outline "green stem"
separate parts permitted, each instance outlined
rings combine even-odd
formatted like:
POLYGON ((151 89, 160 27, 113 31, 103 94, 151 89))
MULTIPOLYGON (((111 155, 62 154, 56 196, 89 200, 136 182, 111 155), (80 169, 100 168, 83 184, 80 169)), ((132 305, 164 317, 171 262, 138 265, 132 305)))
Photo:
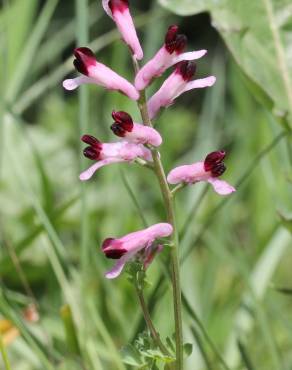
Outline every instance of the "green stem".
POLYGON ((140 305, 142 310, 145 321, 152 336, 157 345, 160 349, 163 354, 167 356, 171 356, 168 350, 164 345, 160 338, 160 336, 158 332, 157 332, 151 319, 150 314, 148 309, 144 298, 143 292, 138 286, 135 282, 135 286, 140 305))
MULTIPOLYGON (((171 257, 171 275, 173 290, 174 311, 175 325, 176 356, 176 370, 183 370, 183 344, 182 321, 182 311, 180 280, 180 278, 178 248, 178 233, 175 219, 174 202, 172 194, 168 185, 164 169, 160 159, 160 155, 157 149, 151 149, 153 158, 154 167, 154 171, 159 182, 160 187, 164 202, 167 214, 167 220, 173 227, 171 257)), ((147 106, 145 90, 140 92, 140 97, 138 104, 143 122, 146 125, 152 127, 152 123, 149 117, 147 106)), ((139 69, 139 66, 136 60, 133 60, 136 73, 139 69)))

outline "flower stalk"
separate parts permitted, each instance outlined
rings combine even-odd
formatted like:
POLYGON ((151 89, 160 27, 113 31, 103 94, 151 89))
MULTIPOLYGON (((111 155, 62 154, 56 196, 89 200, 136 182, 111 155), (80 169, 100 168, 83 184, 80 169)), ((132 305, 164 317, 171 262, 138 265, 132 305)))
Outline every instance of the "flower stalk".
POLYGON ((151 319, 151 317, 145 301, 142 289, 138 286, 137 282, 135 282, 135 287, 137 295, 143 314, 145 321, 150 332, 152 337, 163 354, 167 356, 171 356, 171 355, 161 340, 159 334, 156 330, 154 325, 151 319))
MULTIPOLYGON (((174 204, 173 196, 167 182, 165 172, 157 149, 153 148, 152 151, 154 170, 159 183, 167 214, 167 222, 173 226, 173 232, 171 238, 172 243, 171 252, 171 277, 173 289, 174 312, 175 324, 176 359, 176 370, 183 370, 183 343, 182 320, 182 306, 181 297, 180 276, 179 265, 178 242, 178 231, 176 226, 174 204)), ((149 127, 153 127, 151 120, 148 113, 145 90, 140 90, 140 98, 138 101, 138 107, 140 111, 143 123, 149 127)), ((136 73, 139 71, 139 65, 137 61, 133 59, 134 68, 136 73)))

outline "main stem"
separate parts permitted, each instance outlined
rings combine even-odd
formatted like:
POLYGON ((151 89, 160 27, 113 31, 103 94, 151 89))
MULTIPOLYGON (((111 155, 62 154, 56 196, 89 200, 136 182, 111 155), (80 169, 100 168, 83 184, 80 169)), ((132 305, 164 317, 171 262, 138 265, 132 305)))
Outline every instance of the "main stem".
MULTIPOLYGON (((175 219, 174 202, 172 194, 168 185, 164 169, 157 149, 152 149, 152 153, 154 165, 154 170, 159 182, 160 187, 167 213, 167 220, 173 227, 171 257, 171 274, 173 290, 174 311, 175 325, 176 355, 176 370, 183 370, 183 344, 182 321, 182 312, 180 278, 178 248, 178 233, 175 219)), ((152 127, 152 123, 149 117, 147 106, 145 91, 141 91, 138 105, 144 125, 152 127)), ((138 64, 134 60, 134 67, 137 73, 139 68, 138 64)))

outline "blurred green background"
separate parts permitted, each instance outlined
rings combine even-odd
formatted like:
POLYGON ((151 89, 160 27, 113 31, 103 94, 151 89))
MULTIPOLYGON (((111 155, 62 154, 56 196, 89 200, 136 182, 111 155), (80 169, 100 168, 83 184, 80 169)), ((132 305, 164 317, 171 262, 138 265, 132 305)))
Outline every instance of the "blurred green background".
MULTIPOLYGON (((74 92, 64 92, 61 83, 66 76, 74 76, 72 52, 76 45, 92 47, 99 60, 133 81, 131 59, 112 22, 105 14, 99 1, 17 0, 2 0, 0 19, 0 90, 1 94, 0 117, 0 214, 1 246, 0 263, 1 285, 0 296, 1 370, 71 369, 108 370, 139 368, 122 363, 119 350, 122 346, 134 340, 145 327, 134 291, 125 274, 113 281, 107 281, 103 274, 113 262, 105 259, 99 249, 102 239, 112 236, 120 236, 143 227, 143 216, 148 224, 166 220, 158 185, 150 172, 135 165, 116 165, 100 170, 90 182, 81 185, 77 174, 90 163, 81 156, 80 135, 89 132, 104 141, 116 140, 109 129, 112 109, 127 111, 139 122, 138 108, 124 96, 91 85, 74 92), (36 304, 39 317, 37 323, 24 317, 25 310, 32 303, 36 304)), ((167 172, 176 165, 197 161, 213 150, 225 149, 228 154, 224 178, 237 187, 237 193, 223 199, 202 184, 187 188, 177 196, 178 223, 181 231, 182 289, 187 300, 184 304, 185 341, 193 344, 193 354, 186 360, 188 370, 211 369, 292 370, 292 304, 290 215, 292 211, 292 146, 290 133, 291 115, 292 8, 289 1, 256 0, 248 4, 244 0, 206 1, 161 0, 162 7, 155 1, 132 1, 131 6, 147 60, 161 47, 167 26, 178 23, 189 39, 188 50, 208 48, 208 55, 198 62, 198 76, 216 75, 218 81, 213 88, 195 91, 181 97, 158 118, 157 127, 165 139, 160 151, 167 172)), ((163 267, 169 253, 166 249, 148 270, 149 285, 145 292, 151 313, 163 339, 173 333, 171 288, 163 267)), ((150 87, 149 95, 161 85, 164 75, 150 87)))

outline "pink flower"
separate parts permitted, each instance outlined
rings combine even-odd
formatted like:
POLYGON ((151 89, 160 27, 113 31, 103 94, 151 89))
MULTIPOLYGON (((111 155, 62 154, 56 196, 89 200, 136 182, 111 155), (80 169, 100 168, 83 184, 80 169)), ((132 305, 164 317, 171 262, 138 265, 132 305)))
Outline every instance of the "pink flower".
MULTIPOLYGON (((151 261, 147 259, 147 255, 154 257, 152 252, 148 252, 153 248, 153 244, 156 239, 166 237, 172 234, 173 228, 171 224, 167 223, 157 223, 145 229, 128 234, 118 239, 110 238, 105 239, 102 244, 102 250, 106 257, 112 259, 116 259, 118 260, 115 266, 104 275, 110 280, 119 276, 126 263, 131 259, 140 251, 144 249, 146 258, 146 268, 151 261)), ((157 246, 158 250, 161 249, 161 246, 157 246)))
POLYGON ((181 61, 198 59, 205 55, 208 52, 206 50, 202 50, 184 53, 182 53, 187 43, 187 39, 185 35, 181 34, 178 34, 178 26, 173 25, 168 28, 167 33, 165 37, 165 42, 162 48, 156 53, 154 57, 143 66, 136 76, 135 85, 138 90, 142 90, 146 88, 150 83, 154 77, 158 77, 168 68, 176 64, 181 61))
POLYGON ((225 195, 229 194, 235 191, 235 188, 226 182, 217 178, 225 172, 226 168, 222 160, 225 158, 225 151, 217 151, 211 153, 207 155, 204 161, 197 162, 193 164, 189 165, 185 165, 177 167, 170 171, 167 177, 167 181, 171 184, 184 183, 188 183, 193 184, 200 181, 206 181, 210 183, 218 194, 225 195))
POLYGON ((68 79, 63 82, 63 87, 67 90, 74 90, 79 86, 83 84, 96 84, 102 86, 107 89, 111 90, 115 90, 119 91, 134 100, 139 100, 139 94, 135 87, 131 83, 103 64, 96 61, 94 53, 90 49, 85 47, 81 47, 74 50, 74 55, 76 59, 73 61, 75 67, 83 76, 78 77, 73 79, 68 79))
POLYGON ((177 64, 175 71, 168 77, 162 85, 160 89, 152 96, 148 102, 148 108, 149 114, 151 119, 154 118, 161 107, 167 107, 171 105, 177 97, 183 93, 192 89, 198 88, 202 88, 206 87, 211 86, 215 83, 216 79, 213 75, 202 79, 191 80, 194 75, 196 71, 196 63, 189 61, 184 61, 177 64))
POLYGON ((112 143, 102 143, 94 137, 89 135, 85 135, 80 139, 84 142, 90 146, 85 148, 83 152, 84 156, 92 160, 96 160, 97 162, 86 170, 80 174, 79 178, 83 181, 90 179, 97 170, 102 167, 113 163, 124 162, 131 162, 138 158, 141 158, 147 161, 152 161, 151 151, 142 145, 140 144, 135 144, 124 141, 112 143))
POLYGON ((129 9, 129 0, 102 0, 102 4, 104 9, 109 16, 113 19, 126 44, 128 45, 132 52, 134 57, 140 61, 143 57, 143 51, 139 42, 134 24, 129 9))
POLYGON ((117 112, 113 111, 112 116, 115 122, 112 124, 111 128, 115 135, 125 138, 127 141, 139 144, 149 144, 156 147, 162 143, 162 139, 159 133, 154 128, 133 122, 132 117, 128 113, 121 111, 117 112))

